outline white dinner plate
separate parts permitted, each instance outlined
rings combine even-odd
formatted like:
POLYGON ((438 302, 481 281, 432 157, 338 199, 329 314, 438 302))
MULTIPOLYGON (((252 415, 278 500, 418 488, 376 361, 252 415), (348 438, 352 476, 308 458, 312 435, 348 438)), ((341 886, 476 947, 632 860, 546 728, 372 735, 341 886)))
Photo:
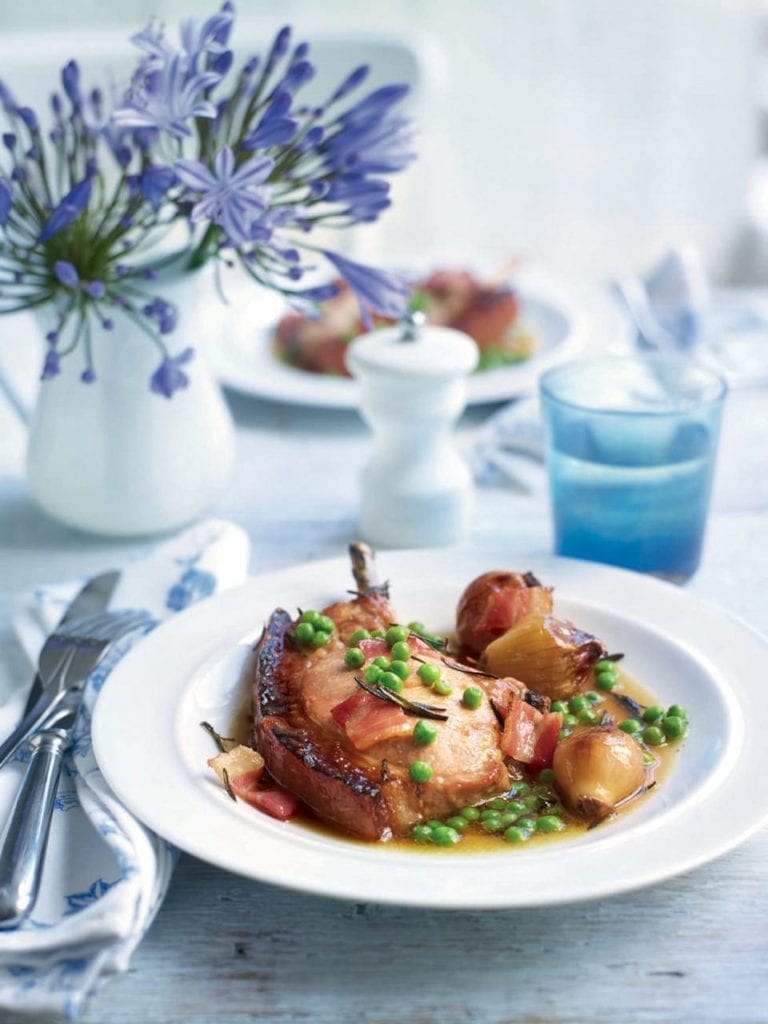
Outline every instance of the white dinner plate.
POLYGON ((677 702, 688 709, 691 726, 669 773, 651 795, 630 811, 594 829, 534 847, 510 847, 500 841, 498 853, 463 853, 460 847, 430 850, 348 840, 293 822, 279 822, 226 795, 205 761, 217 752, 200 722, 205 719, 225 735, 248 689, 243 667, 266 619, 274 608, 320 607, 344 594, 352 582, 346 559, 318 562, 256 577, 242 587, 205 600, 158 628, 125 657, 111 674, 94 710, 93 739, 99 766, 118 797, 145 824, 183 850, 217 866, 260 881, 352 900, 447 908, 506 908, 560 903, 613 894, 656 883, 709 861, 739 844, 768 818, 768 792, 762 783, 768 769, 768 707, 762 682, 768 672, 768 643, 721 610, 669 584, 616 569, 568 559, 537 557, 511 566, 503 547, 380 553, 379 577, 389 579, 395 608, 402 621, 420 619, 436 630, 451 628, 456 600, 466 584, 478 573, 500 567, 532 572, 555 589, 555 613, 598 635, 612 651, 624 651, 626 670, 666 705, 677 702))
MULTIPOLYGON (((278 320, 287 308, 279 295, 254 288, 249 281, 239 286, 227 285, 228 294, 237 307, 238 315, 211 349, 210 358, 221 383, 234 390, 258 397, 310 406, 343 409, 356 409, 358 402, 358 383, 352 379, 306 372, 277 360, 272 351, 273 330, 278 320)), ((565 284, 536 272, 521 272, 511 281, 520 296, 520 322, 536 339, 537 349, 530 358, 520 363, 471 375, 467 388, 467 402, 471 404, 505 401, 533 391, 540 373, 551 364, 578 353, 589 335, 584 312, 565 284)), ((222 312, 212 307, 210 313, 214 318, 222 312)))

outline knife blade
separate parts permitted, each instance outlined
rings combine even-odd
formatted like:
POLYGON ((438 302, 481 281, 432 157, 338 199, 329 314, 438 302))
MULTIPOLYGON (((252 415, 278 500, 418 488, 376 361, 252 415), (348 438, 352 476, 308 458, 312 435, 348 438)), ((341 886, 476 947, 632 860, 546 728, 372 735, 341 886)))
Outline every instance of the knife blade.
MULTIPOLYGON (((44 681, 38 669, 34 679, 21 720, 11 734, 0 746, 0 769, 5 764, 19 746, 38 728, 54 702, 51 695, 44 695, 44 681)), ((121 575, 120 571, 108 571, 88 580, 68 606, 55 629, 60 629, 63 625, 99 612, 107 608, 121 575)))
MULTIPOLYGON (((88 580, 67 607, 56 627, 58 629, 76 619, 84 618, 102 611, 107 608, 121 576, 120 570, 112 570, 100 574, 88 580)), ((43 692, 43 681, 38 670, 35 675, 25 707, 23 718, 27 715, 35 705, 43 692)))

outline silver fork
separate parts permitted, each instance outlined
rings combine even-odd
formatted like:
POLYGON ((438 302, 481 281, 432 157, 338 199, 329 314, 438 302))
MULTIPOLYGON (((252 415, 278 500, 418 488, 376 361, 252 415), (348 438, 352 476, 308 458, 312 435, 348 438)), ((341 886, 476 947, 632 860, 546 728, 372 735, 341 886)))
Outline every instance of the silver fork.
POLYGON ((0 769, 4 765, 23 742, 45 725, 67 694, 67 680, 79 674, 83 681, 97 662, 92 660, 101 656, 103 646, 111 641, 115 630, 121 635, 143 627, 148 623, 147 613, 138 611, 121 611, 100 613, 76 620, 59 627, 47 638, 40 654, 37 671, 42 683, 41 695, 10 735, 0 746, 0 769))
POLYGON ((47 666, 51 674, 43 679, 45 686, 44 696, 54 694, 40 723, 40 730, 33 735, 30 743, 32 751, 23 781, 12 810, 0 851, 0 928, 14 928, 28 916, 37 900, 54 802, 64 756, 70 745, 87 678, 116 641, 149 625, 152 619, 144 612, 107 612, 69 623, 52 635, 51 654, 47 666))

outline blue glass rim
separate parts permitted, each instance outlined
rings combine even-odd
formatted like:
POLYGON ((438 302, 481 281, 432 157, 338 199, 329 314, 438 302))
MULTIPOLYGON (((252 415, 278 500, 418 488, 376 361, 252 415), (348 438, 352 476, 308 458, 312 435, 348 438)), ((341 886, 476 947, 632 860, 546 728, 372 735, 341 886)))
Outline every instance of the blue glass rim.
POLYGON ((542 399, 562 407, 593 415, 660 418, 678 416, 722 403, 729 389, 725 377, 710 366, 691 358, 652 354, 606 354, 578 358, 556 365, 543 372, 539 379, 539 392, 542 399), (599 374, 601 370, 607 374, 611 371, 638 369, 644 367, 654 372, 675 371, 692 381, 697 380, 698 386, 689 396, 683 391, 677 396, 677 400, 656 408, 624 407, 601 400, 599 374), (573 382, 589 375, 594 376, 596 393, 594 402, 585 402, 581 397, 574 399, 566 393, 572 389, 573 382))

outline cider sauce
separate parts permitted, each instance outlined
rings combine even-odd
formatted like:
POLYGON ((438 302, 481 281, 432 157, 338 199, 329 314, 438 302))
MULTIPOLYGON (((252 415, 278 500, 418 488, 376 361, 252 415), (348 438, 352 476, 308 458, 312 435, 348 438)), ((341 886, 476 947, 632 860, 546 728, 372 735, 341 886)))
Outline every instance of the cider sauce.
MULTIPOLYGON (((309 810, 286 823, 290 827, 298 826, 337 839, 341 838, 370 848, 378 846, 383 850, 397 850, 434 856, 438 855, 514 853, 515 849, 527 849, 569 840, 591 828, 583 821, 567 812, 561 816, 567 827, 559 832, 543 834, 534 833, 529 840, 518 845, 506 842, 500 834, 489 834, 476 827, 469 829, 460 842, 448 847, 438 847, 430 843, 418 843, 406 836, 376 843, 360 839, 318 820, 309 810)), ((653 796, 670 772, 684 741, 676 741, 648 749, 656 762, 649 768, 649 787, 622 805, 615 814, 593 828, 609 829, 616 816, 624 816, 653 796)), ((606 711, 618 723, 630 715, 616 695, 628 697, 645 707, 661 703, 657 697, 617 665, 618 682, 614 693, 599 693, 602 699, 596 708, 606 711)), ((235 710, 229 734, 243 744, 250 741, 251 713, 249 699, 235 710)), ((596 690, 593 679, 585 690, 596 690)), ((536 782, 536 775, 532 776, 525 781, 536 782)))

